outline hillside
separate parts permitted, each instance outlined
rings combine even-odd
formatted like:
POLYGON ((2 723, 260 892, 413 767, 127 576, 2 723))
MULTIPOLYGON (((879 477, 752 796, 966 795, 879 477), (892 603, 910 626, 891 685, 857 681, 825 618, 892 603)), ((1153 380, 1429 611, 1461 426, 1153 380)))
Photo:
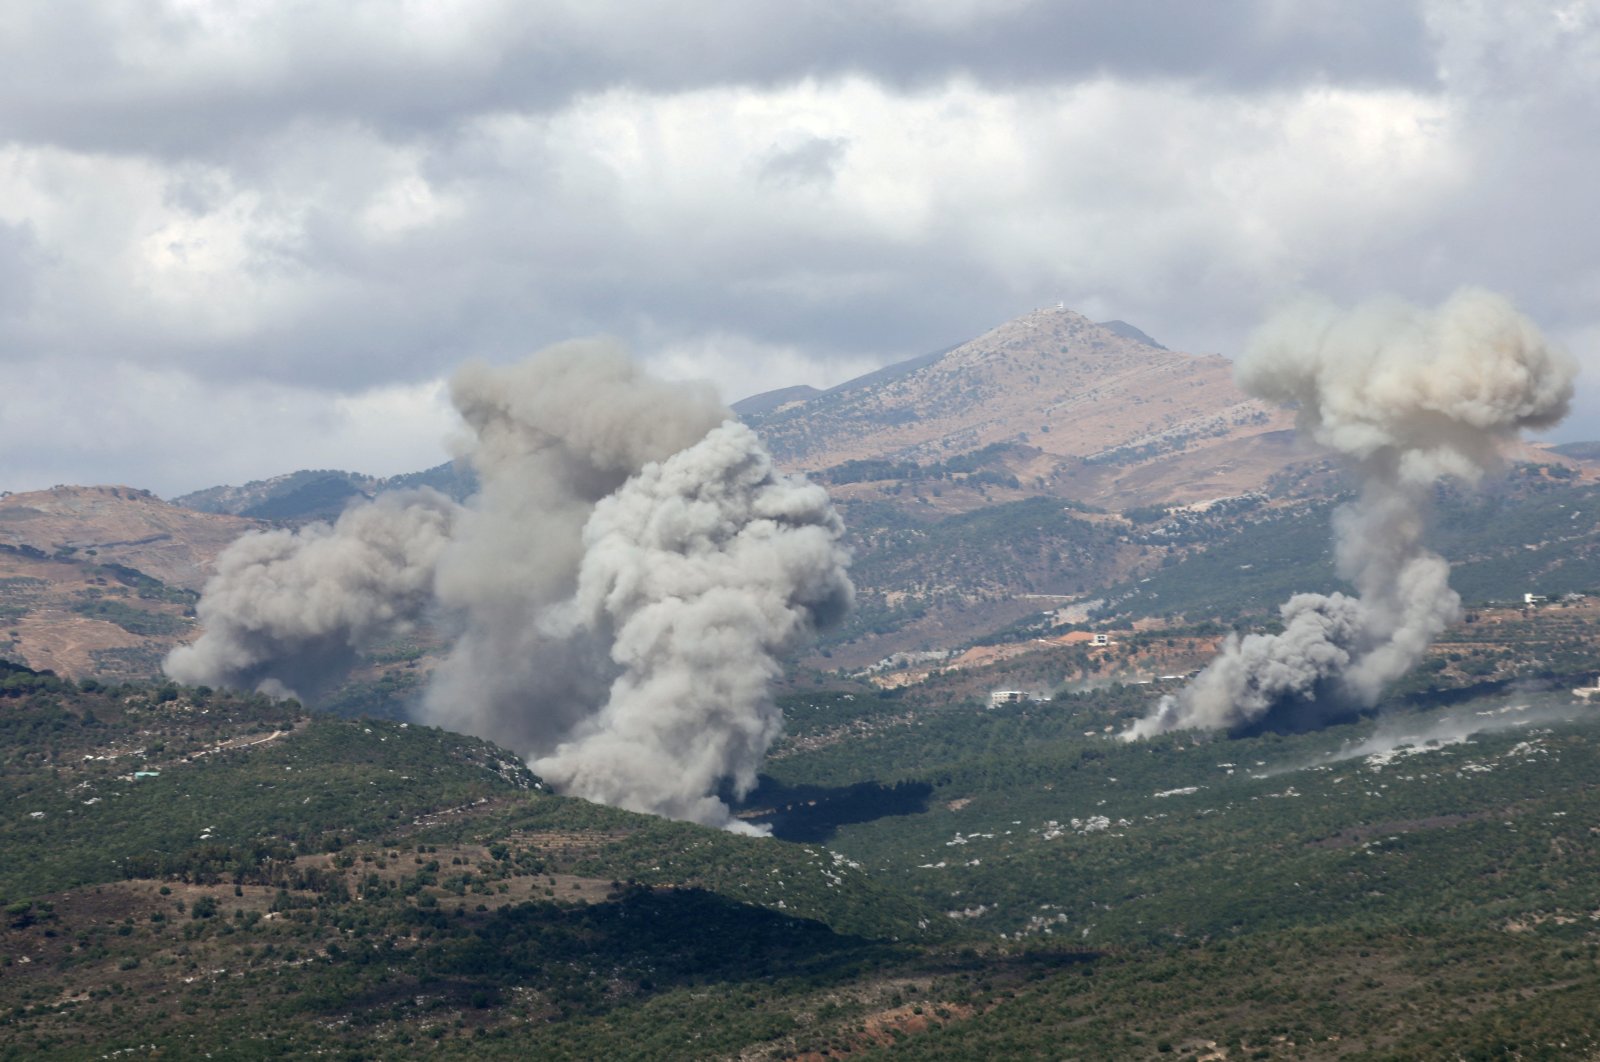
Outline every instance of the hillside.
POLYGON ((13 811, 1 818, 0 1057, 78 1057, 116 1051, 249 1057, 328 1051, 390 1057, 412 1043, 504 1057, 599 1057, 688 1055, 780 1042, 835 997, 828 1025, 884 1009, 912 981, 928 982, 951 928, 921 903, 814 846, 780 844, 553 797, 510 753, 475 739, 395 722, 332 720, 256 696, 165 686, 78 686, 0 662, 0 802, 13 811))
POLYGON ((335 519, 350 502, 392 490, 430 487, 462 501, 477 488, 470 469, 459 463, 446 463, 423 471, 390 477, 377 477, 337 470, 301 470, 238 486, 222 485, 191 492, 171 499, 174 505, 202 512, 229 514, 288 524, 335 519))
POLYGON ((1011 467, 1023 483, 1096 503, 1115 494, 1137 493, 1142 501, 1200 500, 1193 490, 1229 493, 1258 486, 1283 466, 1284 452, 1276 450, 1268 462, 1250 461, 1251 443, 1290 425, 1289 417, 1241 394, 1231 380, 1231 364, 1219 355, 1195 356, 1167 350, 1124 321, 1098 325, 1070 310, 1058 308, 1029 312, 949 351, 897 365, 823 393, 785 402, 751 404, 746 415, 783 465, 820 474, 848 462, 868 460, 930 464, 999 444, 1026 448, 1027 458, 1011 467), (1183 460, 1184 476, 1134 492, 1117 486, 1129 470, 1157 458, 1183 460), (1220 473, 1226 483, 1205 483, 1220 473), (1255 465, 1239 476, 1241 462, 1255 465), (1232 443, 1227 453, 1210 451, 1232 443))
MULTIPOLYGON (((1288 591, 1329 586, 1327 504, 1349 488, 1334 463, 1298 442, 1284 411, 1268 411, 1235 389, 1226 359, 1170 351, 1126 321, 1093 322, 1062 307, 1025 314, 969 342, 887 366, 822 393, 800 385, 755 396, 735 405, 784 462, 825 484, 846 522, 859 607, 805 663, 818 669, 854 672, 898 653, 959 651, 977 641, 1038 630, 1045 612, 1194 622, 1272 606, 1288 591)), ((334 470, 303 470, 237 486, 209 487, 166 503, 127 488, 64 488, 0 501, 0 604, 10 657, 75 676, 127 677, 153 674, 167 648, 190 633, 179 591, 196 589, 220 546, 246 528, 333 518, 349 503, 389 490, 426 485, 463 499, 476 489, 469 468, 449 464, 387 479, 334 470), (130 584, 102 562, 110 559, 167 588, 171 600, 156 606, 156 586, 130 584)), ((1589 589, 1586 528, 1572 527, 1547 545, 1521 520, 1484 520, 1468 497, 1443 512, 1448 520, 1477 520, 1482 534, 1458 560, 1470 599, 1521 594, 1528 580, 1573 589, 1589 589)), ((442 642, 421 630, 403 645, 385 646, 329 702, 343 711, 395 715, 421 689, 442 642)), ((1508 455, 1555 491, 1586 492, 1598 476, 1582 444, 1545 450, 1519 444, 1508 455)))
POLYGON ((0 545, 15 551, 32 551, 65 560, 93 557, 99 563, 115 563, 136 569, 166 584, 193 590, 200 590, 219 552, 245 531, 262 525, 254 521, 221 514, 203 514, 186 507, 167 503, 144 490, 121 486, 59 487, 48 490, 0 496, 0 545))
MULTIPOLYGON (((1592 710, 1561 694, 1505 696, 1446 687, 1440 708, 1393 697, 1386 719, 1305 735, 1122 744, 1106 736, 1145 708, 1152 689, 1116 684, 991 711, 979 697, 998 669, 962 689, 939 682, 893 695, 818 690, 784 699, 788 733, 744 814, 776 824, 778 839, 753 839, 552 797, 509 753, 480 741, 396 722, 334 720, 253 696, 163 686, 79 687, 0 663, 4 867, 0 867, 0 1056, 81 1058, 122 1053, 274 1055, 604 1058, 1089 1057, 1280 1058, 1589 1057, 1598 1046, 1589 1018, 1600 997, 1594 925, 1600 736, 1592 710)), ((1497 620, 1499 636, 1524 642, 1515 667, 1592 630, 1591 608, 1497 620)))
POLYGON ((193 606, 217 556, 237 536, 261 524, 228 515, 203 514, 169 504, 142 490, 123 487, 58 487, 51 490, 0 497, 0 656, 64 674, 109 678, 146 677, 156 673, 164 653, 192 633, 193 606))
MULTIPOLYGON (((1268 410, 1237 392, 1227 360, 1172 352, 1126 321, 1096 323, 1061 307, 1028 313, 969 342, 890 365, 824 392, 800 385, 759 394, 734 405, 787 467, 805 469, 829 488, 850 529, 861 608, 849 627, 827 647, 844 667, 858 667, 901 649, 955 645, 1007 625, 1052 602, 1092 597, 1099 587, 1142 576, 1164 559, 1162 550, 1129 540, 1124 522, 1105 512, 1155 505, 1200 504, 1248 493, 1315 461, 1296 447, 1284 414, 1268 410)), ((288 524, 332 518, 350 502, 390 489, 427 483, 461 499, 474 489, 466 469, 448 465, 387 480, 334 470, 304 470, 238 486, 221 486, 180 496, 174 504, 288 524)), ((358 685, 414 692, 422 675, 391 670, 363 674, 337 701, 348 708, 387 711, 358 685)))
POLYGON ((844 818, 828 845, 947 908, 947 917, 1023 949, 1086 945, 1103 953, 1091 969, 1043 974, 1008 1001, 902 1047, 908 1057, 1098 1057, 1317 1058, 1592 1057, 1596 1045, 1587 1008, 1599 995, 1590 836, 1600 813, 1590 781, 1600 750, 1595 712, 1563 695, 1484 696, 1422 713, 1395 697, 1379 726, 1368 721, 1310 735, 1229 740, 1191 737, 1128 746, 1106 736, 1143 711, 1158 688, 1112 686, 992 711, 972 697, 932 692, 868 703, 813 694, 791 739, 769 767, 773 792, 844 792, 861 781, 922 787, 921 807, 895 818, 844 818))

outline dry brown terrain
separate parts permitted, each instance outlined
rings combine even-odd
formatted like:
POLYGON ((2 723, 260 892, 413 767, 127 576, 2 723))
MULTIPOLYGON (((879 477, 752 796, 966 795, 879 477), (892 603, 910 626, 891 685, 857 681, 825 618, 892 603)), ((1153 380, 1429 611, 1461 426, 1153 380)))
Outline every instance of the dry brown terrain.
MULTIPOLYGON (((872 530, 871 505, 888 504, 917 525, 1043 495, 1120 511, 1151 505, 1195 506, 1260 490, 1291 469, 1298 494, 1340 488, 1332 463, 1296 438, 1289 415, 1245 397, 1233 384, 1228 360, 1164 350, 1055 307, 1020 316, 910 371, 806 395, 751 418, 786 467, 822 471, 854 459, 917 464, 927 470, 993 443, 1010 443, 974 476, 970 464, 958 474, 829 483, 846 519, 872 530)), ((153 594, 136 579, 141 573, 175 591, 199 591, 223 548, 262 521, 183 508, 131 486, 68 487, 0 497, 0 654, 72 677, 152 676, 169 648, 196 633, 186 619, 193 602, 179 594, 153 594)), ((1001 557, 985 543, 953 573, 937 557, 870 577, 873 546, 858 544, 856 569, 863 600, 900 608, 906 597, 939 601, 921 615, 882 631, 870 631, 808 663, 826 669, 864 667, 899 650, 956 645, 1055 603, 1092 597, 1096 588, 1143 574, 1164 560, 1161 549, 1108 541, 1042 566, 1040 551, 1001 557)), ((1574 483, 1600 480, 1600 462, 1575 461, 1529 444, 1515 444, 1508 459, 1566 466, 1574 483)), ((238 501, 302 472, 242 488, 216 488, 195 496, 238 501)), ((1079 525, 1129 527, 1119 516, 1073 510, 1079 525)), ((387 672, 422 665, 380 661, 355 677, 373 683, 387 672)), ((413 638, 425 653, 440 648, 435 639, 413 638)))
POLYGON ((0 497, 0 651, 31 666, 69 676, 144 677, 154 673, 164 652, 193 633, 186 614, 221 550, 241 534, 264 525, 252 520, 193 512, 164 502, 147 492, 127 487, 64 487, 0 497))
MULTIPOLYGON (((822 470, 852 459, 889 458, 929 463, 996 443, 1021 442, 1040 451, 1039 467, 1021 470, 1029 475, 1080 476, 1083 461, 1102 466, 1128 466, 1161 454, 1200 453, 1289 428, 1291 417, 1241 393, 1232 381, 1231 362, 1218 355, 1197 356, 1162 349, 1124 337, 1066 309, 1043 309, 1009 321, 907 375, 881 385, 842 390, 782 406, 760 420, 761 433, 780 460, 797 469, 822 470)), ((1237 475, 1246 466, 1262 463, 1249 447, 1237 446, 1195 463, 1180 476, 1186 482, 1222 471, 1218 489, 1235 492, 1259 484, 1260 474, 1237 475)), ((1275 472, 1287 454, 1281 439, 1265 448, 1275 472)), ((1120 476, 1090 471, 1085 478, 1115 482, 1120 476)))
POLYGON ((48 669, 65 676, 145 677, 153 673, 162 655, 180 640, 182 631, 162 636, 136 633, 107 619, 74 610, 95 601, 110 601, 169 618, 166 626, 188 626, 183 603, 138 599, 134 591, 103 574, 92 564, 34 558, 22 554, 0 553, 0 652, 37 669, 48 669))
POLYGON ((13 494, 0 498, 0 544, 31 547, 52 555, 64 552, 129 566, 172 586, 195 590, 201 589, 218 554, 240 534, 266 525, 246 518, 196 512, 164 502, 147 491, 122 486, 62 487, 44 491, 13 494))

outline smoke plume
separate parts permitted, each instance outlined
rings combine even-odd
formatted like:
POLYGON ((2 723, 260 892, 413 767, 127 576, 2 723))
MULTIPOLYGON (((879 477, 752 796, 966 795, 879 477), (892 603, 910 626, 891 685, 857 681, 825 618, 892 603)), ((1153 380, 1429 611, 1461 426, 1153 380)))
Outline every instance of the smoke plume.
POLYGON ((584 552, 583 529, 596 505, 644 467, 691 446, 731 415, 707 385, 663 382, 649 377, 617 346, 593 342, 574 342, 551 348, 522 363, 501 368, 475 362, 463 367, 452 382, 452 399, 471 435, 463 446, 481 485, 441 562, 435 585, 439 602, 459 620, 462 631, 424 696, 423 717, 436 725, 489 738, 526 754, 545 755, 603 703, 614 673, 607 646, 594 640, 556 635, 549 616, 574 593, 584 552))
POLYGON ((610 647, 610 659, 619 669, 601 711, 581 723, 571 738, 532 766, 567 792, 601 802, 699 821, 727 820, 726 808, 708 792, 726 777, 741 795, 753 787, 760 759, 781 730, 782 716, 765 692, 780 670, 777 657, 821 624, 837 622, 849 606, 851 594, 839 541, 843 528, 822 487, 778 476, 750 428, 730 421, 663 463, 653 464, 598 504, 584 531, 584 551, 576 596, 551 625, 610 647), (674 764, 672 777, 656 778, 662 759, 674 764))
POLYGON ((224 550, 195 610, 205 631, 194 643, 173 649, 164 664, 165 672, 181 682, 264 690, 275 695, 313 698, 346 671, 362 646, 403 633, 430 601, 435 564, 447 545, 460 508, 446 496, 426 489, 382 495, 371 503, 350 508, 333 525, 314 523, 296 531, 280 530, 247 534, 224 550))
POLYGON ((481 492, 460 508, 436 495, 392 497, 351 509, 334 525, 248 536, 230 548, 202 599, 203 637, 169 657, 168 672, 185 681, 247 686, 336 673, 360 646, 432 611, 457 633, 448 656, 435 671, 419 711, 424 721, 492 739, 517 749, 561 791, 633 809, 744 830, 714 793, 726 783, 742 796, 782 723, 768 690, 783 653, 842 617, 852 600, 840 522, 822 488, 776 472, 755 434, 734 420, 707 386, 654 381, 613 345, 585 342, 554 347, 517 366, 466 365, 453 380, 452 396, 469 432, 460 447, 478 475, 481 492), (387 569, 374 565, 372 551, 392 560, 387 569))
POLYGON ((1422 545, 1433 487, 1446 477, 1474 485, 1497 462, 1501 446, 1523 428, 1549 427, 1566 415, 1577 365, 1499 295, 1467 288, 1431 312, 1392 299, 1342 311, 1323 301, 1304 301, 1267 321, 1235 368, 1238 382, 1251 395, 1297 407, 1297 427, 1304 436, 1350 460, 1361 481, 1359 496, 1334 514, 1335 567, 1355 588, 1358 596, 1297 594, 1281 607, 1283 633, 1228 637, 1216 659, 1189 686, 1161 700, 1154 711, 1122 735, 1130 740, 1180 728, 1229 728, 1249 724, 1284 704, 1314 709, 1372 706, 1385 686, 1415 665, 1435 638, 1459 616, 1459 598, 1448 584, 1448 561, 1422 545))

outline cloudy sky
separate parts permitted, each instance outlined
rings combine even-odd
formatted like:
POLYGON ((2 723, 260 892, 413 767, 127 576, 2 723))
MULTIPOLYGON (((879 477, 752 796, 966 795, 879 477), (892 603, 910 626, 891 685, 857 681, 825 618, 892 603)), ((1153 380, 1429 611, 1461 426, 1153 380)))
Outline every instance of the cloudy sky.
POLYGON ((395 474, 443 461, 450 425, 442 380, 465 357, 503 361, 574 335, 616 335, 665 374, 714 378, 729 399, 791 383, 827 384, 962 340, 1024 311, 1059 301, 1096 318, 1123 317, 1180 350, 1234 352, 1276 300, 1309 288, 1345 301, 1384 291, 1433 302, 1464 283, 1500 289, 1580 357, 1592 377, 1562 438, 1600 437, 1600 272, 1593 192, 1600 166, 1600 1, 1122 0, 1111 2, 1000 0, 627 0, 232 0, 41 0, 0 7, 0 405, 0 490, 115 481, 170 494, 312 466, 395 474))

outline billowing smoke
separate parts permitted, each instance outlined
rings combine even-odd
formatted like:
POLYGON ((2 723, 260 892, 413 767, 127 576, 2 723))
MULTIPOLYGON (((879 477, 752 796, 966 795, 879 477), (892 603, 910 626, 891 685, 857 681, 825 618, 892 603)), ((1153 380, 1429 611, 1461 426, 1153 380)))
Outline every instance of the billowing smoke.
POLYGON ((751 788, 761 758, 782 727, 768 690, 782 654, 842 617, 853 600, 840 522, 822 488, 776 472, 758 439, 726 410, 707 387, 651 380, 614 345, 566 343, 513 367, 470 364, 457 374, 451 395, 471 434, 462 447, 480 479, 480 493, 460 508, 436 496, 385 497, 348 511, 336 525, 248 536, 230 548, 202 599, 203 637, 169 657, 168 672, 186 681, 249 686, 271 679, 285 686, 347 666, 356 649, 431 611, 458 633, 447 659, 436 669, 419 712, 428 721, 516 747, 562 791, 642 811, 745 830, 714 793, 726 783, 739 795, 751 788), (374 542, 393 547, 393 585, 368 557, 374 542), (430 512, 440 520, 437 530, 411 537, 430 512), (292 588, 319 584, 317 602, 292 588), (342 566, 345 560, 365 566, 360 576, 342 566))
POLYGON ((481 485, 440 564, 436 585, 439 603, 460 618, 461 633, 426 694, 423 713, 433 724, 489 738, 525 753, 545 755, 603 703, 616 670, 603 641, 570 637, 553 630, 550 616, 575 593, 584 550, 583 530, 596 505, 647 465, 690 447, 730 416, 708 386, 650 379, 618 346, 576 341, 555 347, 508 368, 472 363, 459 370, 452 384, 452 399, 471 433, 466 452, 481 485))
POLYGON ((382 495, 372 503, 348 509, 335 524, 312 524, 293 532, 284 530, 247 534, 230 545, 218 558, 216 574, 208 583, 196 610, 205 631, 196 642, 172 650, 163 667, 168 674, 185 683, 261 689, 279 696, 314 697, 346 672, 362 646, 405 633, 431 600, 435 566, 446 547, 461 509, 446 496, 427 489, 382 495))
POLYGON ((1185 690, 1162 698, 1154 711, 1122 735, 1130 740, 1180 728, 1233 728, 1254 722, 1281 705, 1327 710, 1372 706, 1386 685, 1417 664, 1433 640, 1459 615, 1459 598, 1448 584, 1449 563, 1422 545, 1432 490, 1444 477, 1475 484, 1497 462, 1501 446, 1523 428, 1549 427, 1566 415, 1577 366, 1502 297, 1485 291, 1467 288, 1431 312, 1392 299, 1342 311, 1323 301, 1305 301, 1275 316, 1259 331, 1235 371, 1244 390, 1264 399, 1297 406, 1298 428, 1306 437, 1350 459, 1362 482, 1359 497, 1334 514, 1335 568, 1357 589, 1357 596, 1297 594, 1281 607, 1283 632, 1229 637, 1215 660, 1185 690))
POLYGON ((843 528, 822 487, 778 476, 751 429, 731 421, 662 463, 652 464, 597 506, 584 531, 584 555, 575 598, 552 624, 609 647, 611 660, 620 670, 599 713, 581 722, 570 738, 532 766, 564 790, 596 801, 698 821, 727 821, 726 807, 707 793, 726 777, 741 794, 753 787, 760 759, 781 730, 782 716, 765 692, 779 671, 777 657, 820 625, 842 619, 852 596, 839 541, 843 528), (661 778, 662 760, 672 763, 671 773, 661 778))

